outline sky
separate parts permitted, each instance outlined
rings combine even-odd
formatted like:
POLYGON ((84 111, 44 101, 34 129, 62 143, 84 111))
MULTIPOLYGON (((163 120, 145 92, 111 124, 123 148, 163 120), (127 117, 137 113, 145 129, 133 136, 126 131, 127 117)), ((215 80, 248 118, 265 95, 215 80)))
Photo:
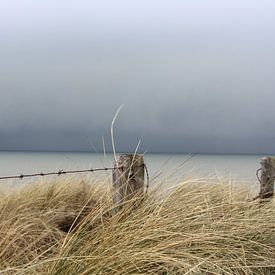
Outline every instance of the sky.
POLYGON ((252 154, 275 153, 275 2, 264 0, 177 0, 86 1, 82 0, 0 0, 0 150, 102 151, 104 141, 107 152, 111 150, 110 128, 112 120, 119 107, 124 104, 115 123, 114 133, 117 151, 132 153, 141 139, 139 151, 170 153, 239 153, 252 154))

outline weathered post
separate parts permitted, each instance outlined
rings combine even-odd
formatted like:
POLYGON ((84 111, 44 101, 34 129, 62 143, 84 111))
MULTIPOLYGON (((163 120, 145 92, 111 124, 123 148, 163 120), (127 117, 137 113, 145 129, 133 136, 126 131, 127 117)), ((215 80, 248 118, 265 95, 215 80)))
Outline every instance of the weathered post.
POLYGON ((259 199, 261 200, 267 199, 273 196, 274 192, 274 186, 275 166, 275 157, 263 157, 261 161, 261 171, 260 184, 260 188, 259 199))
POLYGON ((113 185, 115 193, 113 199, 114 205, 115 203, 116 208, 115 212, 122 208, 123 204, 131 199, 135 196, 139 194, 144 194, 144 169, 145 171, 143 156, 141 155, 121 154, 116 155, 115 164, 113 172, 113 185))

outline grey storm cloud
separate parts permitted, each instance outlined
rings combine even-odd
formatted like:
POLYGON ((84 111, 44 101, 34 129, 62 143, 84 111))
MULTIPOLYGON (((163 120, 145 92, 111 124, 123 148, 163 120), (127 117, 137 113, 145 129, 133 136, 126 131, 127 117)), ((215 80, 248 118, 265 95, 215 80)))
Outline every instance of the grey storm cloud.
POLYGON ((110 127, 113 116, 120 105, 124 105, 116 123, 116 142, 119 151, 133 151, 140 138, 142 139, 140 150, 152 152, 246 153, 275 153, 275 147, 275 76, 275 18, 273 14, 275 4, 270 1, 120 1, 26 1, 13 0, 1 2, 0 15, 0 150, 102 150, 102 135, 107 147, 110 151, 110 127))

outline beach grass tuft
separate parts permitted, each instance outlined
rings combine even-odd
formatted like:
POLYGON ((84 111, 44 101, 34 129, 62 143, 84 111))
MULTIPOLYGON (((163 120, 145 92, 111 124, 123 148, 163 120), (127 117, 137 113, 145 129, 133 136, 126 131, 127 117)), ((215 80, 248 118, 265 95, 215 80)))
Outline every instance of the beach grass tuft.
POLYGON ((140 274, 275 274, 275 206, 273 202, 260 204, 256 201, 250 202, 251 195, 249 189, 217 180, 188 179, 165 192, 164 188, 152 187, 146 196, 133 198, 120 212, 114 213, 111 188, 106 185, 72 177, 61 177, 56 180, 44 181, 25 185, 19 188, 9 188, 2 186, 0 205, 0 274, 140 274))

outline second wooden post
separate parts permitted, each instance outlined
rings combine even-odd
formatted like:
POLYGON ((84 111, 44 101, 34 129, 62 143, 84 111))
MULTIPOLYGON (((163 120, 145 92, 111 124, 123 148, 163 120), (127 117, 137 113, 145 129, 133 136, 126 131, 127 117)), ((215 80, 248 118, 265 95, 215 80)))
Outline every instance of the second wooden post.
POLYGON ((260 177, 261 184, 260 189, 259 198, 263 200, 272 197, 274 193, 274 186, 275 166, 275 158, 273 157, 266 157, 261 160, 261 179, 260 177))

